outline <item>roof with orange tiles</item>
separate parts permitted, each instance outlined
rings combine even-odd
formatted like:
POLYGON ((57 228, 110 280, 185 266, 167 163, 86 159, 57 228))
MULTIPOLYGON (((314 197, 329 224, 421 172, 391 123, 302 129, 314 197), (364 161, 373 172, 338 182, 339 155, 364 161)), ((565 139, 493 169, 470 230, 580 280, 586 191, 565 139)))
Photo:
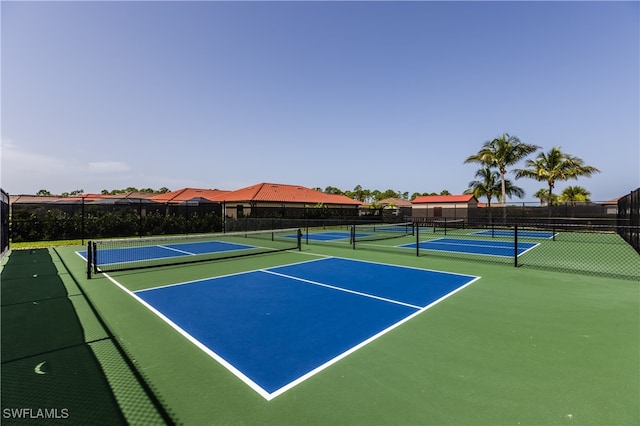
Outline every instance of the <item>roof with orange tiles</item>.
POLYGON ((396 207, 411 207, 411 201, 405 199, 397 198, 388 198, 378 201, 378 204, 384 206, 393 205, 396 207))
POLYGON ((329 194, 297 185, 293 185, 269 183, 260 183, 254 185, 225 193, 220 195, 216 200, 230 202, 246 202, 250 201, 316 204, 322 203, 327 204, 353 205, 355 206, 363 204, 363 203, 343 195, 329 194))
POLYGON ((150 197, 151 200, 159 202, 181 202, 196 199, 204 199, 212 201, 219 201, 219 197, 231 191, 227 191, 215 189, 207 189, 185 188, 178 190, 169 192, 162 194, 157 194, 150 197))
POLYGON ((438 195, 420 196, 415 198, 412 202, 413 204, 426 203, 467 203, 475 199, 474 195, 470 194, 464 194, 462 195, 438 195))

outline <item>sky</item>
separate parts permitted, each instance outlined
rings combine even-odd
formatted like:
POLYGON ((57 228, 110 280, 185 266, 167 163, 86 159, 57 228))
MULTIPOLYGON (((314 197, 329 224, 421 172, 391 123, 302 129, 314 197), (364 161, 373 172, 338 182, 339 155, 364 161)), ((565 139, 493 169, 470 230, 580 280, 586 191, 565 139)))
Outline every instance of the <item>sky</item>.
MULTIPOLYGON (((507 133, 546 152, 556 145, 602 171, 588 178, 557 183, 555 193, 572 184, 586 187, 593 201, 607 201, 640 187, 640 2, 463 2, 459 1, 367 2, 233 2, 211 1, 181 2, 13 2, 0 2, 1 36, 1 187, 11 194, 33 194, 42 189, 58 194, 82 189, 86 194, 129 187, 177 190, 186 187, 232 190, 262 182, 351 190, 359 184, 363 189, 416 193, 448 191, 454 195, 464 192, 480 166, 463 162, 487 141, 507 133)), ((512 173, 507 176, 527 194, 510 202, 535 202, 534 193, 547 185, 531 179, 515 179, 512 173)))

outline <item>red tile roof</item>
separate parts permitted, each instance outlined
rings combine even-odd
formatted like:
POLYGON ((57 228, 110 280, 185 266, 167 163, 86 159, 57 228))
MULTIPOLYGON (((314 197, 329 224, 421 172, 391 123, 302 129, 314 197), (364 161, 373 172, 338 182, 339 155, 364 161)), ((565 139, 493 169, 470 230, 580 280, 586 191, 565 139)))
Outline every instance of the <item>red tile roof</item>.
POLYGON ((328 194, 301 186, 297 185, 292 185, 268 183, 260 183, 251 186, 221 194, 217 199, 218 201, 237 202, 257 201, 268 202, 281 202, 294 203, 317 204, 321 203, 328 204, 354 205, 360 205, 363 203, 343 195, 328 194))
POLYGON ((474 195, 470 194, 464 194, 462 195, 446 195, 420 196, 415 198, 412 202, 413 204, 422 203, 467 203, 475 199, 474 195))
POLYGON ((223 190, 211 189, 184 188, 184 189, 169 192, 162 194, 153 195, 150 199, 159 202, 181 202, 201 198, 212 201, 219 201, 219 197, 228 192, 223 190))

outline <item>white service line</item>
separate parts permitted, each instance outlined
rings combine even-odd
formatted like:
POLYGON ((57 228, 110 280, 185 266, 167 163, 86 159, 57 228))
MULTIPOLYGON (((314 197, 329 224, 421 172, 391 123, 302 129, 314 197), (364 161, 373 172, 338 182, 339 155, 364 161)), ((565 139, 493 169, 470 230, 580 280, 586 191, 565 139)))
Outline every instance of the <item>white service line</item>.
POLYGON ((279 273, 265 269, 261 269, 260 271, 271 274, 283 277, 300 281, 311 284, 328 288, 358 295, 387 302, 404 306, 419 310, 423 308, 422 306, 418 306, 394 300, 356 291, 330 285, 310 280, 288 275, 279 273))

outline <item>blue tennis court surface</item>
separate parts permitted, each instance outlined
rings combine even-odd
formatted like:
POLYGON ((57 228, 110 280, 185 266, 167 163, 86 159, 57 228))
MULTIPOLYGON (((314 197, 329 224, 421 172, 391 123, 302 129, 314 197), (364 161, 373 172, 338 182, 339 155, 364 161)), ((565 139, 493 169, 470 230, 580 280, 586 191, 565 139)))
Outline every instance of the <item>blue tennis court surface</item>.
MULTIPOLYGON (((478 240, 470 239, 440 238, 427 241, 421 241, 419 244, 419 249, 460 253, 506 257, 514 257, 515 246, 512 241, 478 240)), ((537 245, 536 243, 518 242, 517 249, 518 256, 529 250, 537 245)), ((416 243, 401 245, 400 247, 416 249, 416 243)))
MULTIPOLYGON (((551 239, 554 235, 554 232, 548 231, 522 230, 518 230, 518 237, 529 238, 551 239)), ((473 235, 491 236, 500 237, 508 237, 513 238, 515 234, 513 230, 485 230, 483 231, 474 232, 473 235)))
POLYGON ((457 291, 475 281, 479 277, 337 258, 325 258, 317 260, 138 291, 134 294, 184 335, 268 400, 275 397, 457 291))
MULTIPOLYGON (((198 242, 132 247, 126 247, 102 250, 98 254, 97 264, 101 266, 126 262, 133 262, 146 261, 167 258, 187 256, 193 256, 226 251, 245 250, 256 248, 256 246, 218 241, 208 241, 206 242, 198 242)), ((86 251, 77 252, 82 258, 86 260, 86 251)))

